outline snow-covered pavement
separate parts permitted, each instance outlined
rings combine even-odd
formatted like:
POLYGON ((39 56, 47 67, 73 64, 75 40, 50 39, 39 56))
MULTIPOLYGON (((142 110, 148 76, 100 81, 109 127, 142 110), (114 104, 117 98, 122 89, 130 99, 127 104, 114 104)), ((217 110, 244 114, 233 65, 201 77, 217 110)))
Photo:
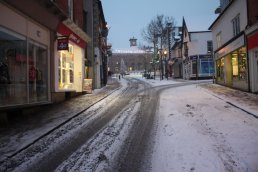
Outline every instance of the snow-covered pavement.
POLYGON ((157 116, 158 120, 158 128, 156 142, 152 161, 153 167, 153 171, 193 171, 204 172, 208 171, 212 172, 223 171, 258 171, 258 120, 239 109, 232 106, 204 91, 201 87, 189 86, 180 87, 167 90, 161 94, 160 105, 157 116))

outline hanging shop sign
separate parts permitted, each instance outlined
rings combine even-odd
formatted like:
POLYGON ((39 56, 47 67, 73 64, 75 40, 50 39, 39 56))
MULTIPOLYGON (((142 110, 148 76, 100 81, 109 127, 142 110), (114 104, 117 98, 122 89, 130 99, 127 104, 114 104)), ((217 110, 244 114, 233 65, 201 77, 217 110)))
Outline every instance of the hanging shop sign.
POLYGON ((69 45, 69 41, 68 37, 59 37, 57 40, 57 49, 58 51, 63 50, 69 50, 68 43, 69 45))
POLYGON ((63 23, 59 23, 57 30, 58 33, 62 35, 69 35, 69 40, 76 44, 77 45, 82 48, 85 48, 86 46, 86 42, 75 33, 71 30, 65 25, 63 23))

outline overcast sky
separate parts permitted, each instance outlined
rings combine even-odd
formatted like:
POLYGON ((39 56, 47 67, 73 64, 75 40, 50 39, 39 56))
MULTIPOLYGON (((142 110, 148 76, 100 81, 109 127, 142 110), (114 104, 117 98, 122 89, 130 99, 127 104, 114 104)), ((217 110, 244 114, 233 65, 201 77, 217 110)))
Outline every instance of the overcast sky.
POLYGON ((182 25, 182 19, 184 15, 189 31, 199 31, 208 30, 208 28, 217 17, 214 13, 215 9, 219 6, 219 0, 102 0, 102 4, 105 17, 108 24, 111 28, 108 36, 108 40, 112 45, 113 49, 125 48, 129 48, 129 39, 133 36, 138 39, 138 44, 146 44, 142 39, 141 33, 144 28, 149 24, 151 20, 157 16, 162 14, 166 16, 174 17, 177 25, 180 26, 182 25))

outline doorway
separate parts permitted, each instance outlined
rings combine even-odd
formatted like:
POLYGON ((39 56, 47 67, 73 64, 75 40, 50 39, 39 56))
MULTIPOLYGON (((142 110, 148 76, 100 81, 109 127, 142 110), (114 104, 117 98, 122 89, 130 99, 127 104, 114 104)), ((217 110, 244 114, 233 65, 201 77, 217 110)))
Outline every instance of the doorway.
POLYGON ((254 80, 253 84, 254 82, 253 87, 254 85, 253 89, 254 87, 253 91, 256 92, 258 92, 258 48, 254 50, 253 53, 253 61, 254 59, 253 68, 253 82, 254 80))

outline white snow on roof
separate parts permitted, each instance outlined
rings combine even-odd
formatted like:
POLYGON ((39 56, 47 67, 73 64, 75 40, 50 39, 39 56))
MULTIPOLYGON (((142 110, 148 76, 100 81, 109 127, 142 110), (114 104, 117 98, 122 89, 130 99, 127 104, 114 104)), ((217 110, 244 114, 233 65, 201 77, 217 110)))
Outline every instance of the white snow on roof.
POLYGON ((137 54, 138 53, 147 53, 145 51, 138 48, 138 47, 132 46, 134 47, 119 49, 115 49, 111 51, 114 53, 118 53, 116 54, 122 53, 120 54, 125 53, 132 54, 133 53, 137 54))

